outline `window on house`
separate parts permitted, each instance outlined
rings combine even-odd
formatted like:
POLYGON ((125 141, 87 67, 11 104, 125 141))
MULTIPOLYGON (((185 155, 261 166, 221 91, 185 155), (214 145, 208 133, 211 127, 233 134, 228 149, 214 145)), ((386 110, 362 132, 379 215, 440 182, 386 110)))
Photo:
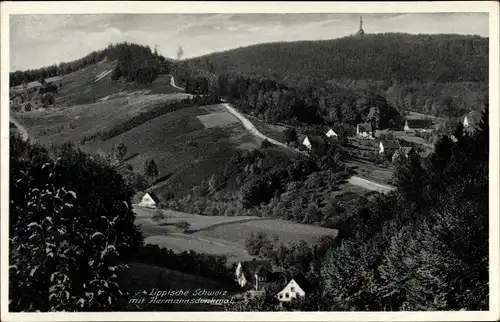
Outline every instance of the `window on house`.
POLYGON ((289 293, 285 293, 285 297, 288 298, 289 298, 289 293))
POLYGON ((295 292, 295 291, 294 287, 291 287, 291 292, 295 292))
POLYGON ((279 298, 282 299, 283 298, 283 294, 279 294, 279 298))

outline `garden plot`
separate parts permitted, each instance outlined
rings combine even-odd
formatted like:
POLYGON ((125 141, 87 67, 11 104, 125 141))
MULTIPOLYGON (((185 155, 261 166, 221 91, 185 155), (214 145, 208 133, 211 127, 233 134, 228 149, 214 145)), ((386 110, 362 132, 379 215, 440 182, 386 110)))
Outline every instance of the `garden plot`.
POLYGON ((202 122, 206 129, 207 128, 208 128, 224 126, 232 124, 239 122, 237 118, 231 114, 227 112, 223 112, 219 113, 213 113, 205 115, 201 115, 197 116, 200 121, 202 122))

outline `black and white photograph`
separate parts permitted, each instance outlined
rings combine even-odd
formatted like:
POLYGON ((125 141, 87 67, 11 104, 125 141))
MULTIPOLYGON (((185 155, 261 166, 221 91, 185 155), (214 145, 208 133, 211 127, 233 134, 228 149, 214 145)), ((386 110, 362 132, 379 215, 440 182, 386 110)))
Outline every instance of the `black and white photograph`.
POLYGON ((311 320, 303 312, 313 313, 317 320, 343 320, 334 313, 374 313, 404 314, 441 312, 472 313, 470 319, 498 320, 498 234, 498 2, 464 3, 440 2, 393 4, 320 3, 208 3, 124 2, 71 3, 2 3, 2 119, 1 123, 2 285, 2 320, 50 319, 66 313, 71 321, 99 319, 119 311, 113 320, 139 320, 154 312, 154 319, 188 319, 191 313, 198 320, 219 318, 250 321, 257 312, 260 320, 311 320))

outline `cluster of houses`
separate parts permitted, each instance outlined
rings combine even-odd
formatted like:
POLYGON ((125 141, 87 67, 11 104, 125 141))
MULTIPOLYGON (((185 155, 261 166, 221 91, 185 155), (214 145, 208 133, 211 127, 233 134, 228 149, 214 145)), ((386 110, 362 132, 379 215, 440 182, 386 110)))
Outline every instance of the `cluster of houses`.
MULTIPOLYGON (((270 261, 266 260, 258 260, 254 259, 250 261, 240 261, 237 266, 235 274, 236 280, 241 287, 247 290, 247 294, 251 297, 260 296, 264 295, 269 284, 279 280, 283 276, 282 272, 274 272, 270 261)), ((292 277, 287 279, 279 292, 275 296, 280 302, 285 303, 297 298, 302 298, 314 291, 312 286, 305 276, 301 272, 292 277)))
MULTIPOLYGON (((340 136, 331 128, 329 128, 324 137, 313 135, 306 135, 302 140, 302 144, 306 150, 319 155, 323 154, 326 150, 326 144, 328 140, 336 139, 340 136)), ((401 147, 398 141, 380 141, 378 153, 381 154, 391 154, 393 162, 394 161, 401 156, 407 158, 413 153, 415 153, 414 149, 410 147, 401 147)), ((407 133, 427 133, 433 131, 434 121, 430 118, 426 119, 406 119, 403 130, 407 133)), ((469 133, 474 131, 481 118, 481 112, 473 111, 462 117, 463 119, 462 123, 465 131, 469 133)), ((356 137, 360 139, 375 140, 374 129, 372 125, 368 123, 363 123, 356 126, 356 137)))
POLYGON ((40 101, 43 98, 48 95, 57 94, 57 88, 62 86, 62 79, 60 76, 56 76, 37 81, 35 81, 15 86, 10 89, 10 105, 11 109, 20 112, 28 112, 38 108, 42 105, 40 101), (38 98, 33 101, 32 98, 33 94, 38 98))

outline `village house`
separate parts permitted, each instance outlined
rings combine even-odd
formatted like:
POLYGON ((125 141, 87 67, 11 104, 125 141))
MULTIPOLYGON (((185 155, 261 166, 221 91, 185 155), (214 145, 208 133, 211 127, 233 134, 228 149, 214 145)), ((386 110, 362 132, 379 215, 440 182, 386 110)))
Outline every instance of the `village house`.
POLYGON ((476 129, 481 119, 481 113, 477 111, 471 111, 463 117, 463 126, 465 131, 471 133, 476 129))
MULTIPOLYGON (((26 84, 23 84, 12 87, 12 90, 16 92, 25 90, 29 92, 33 92, 37 91, 41 86, 42 88, 42 83, 38 81, 34 81, 26 84)), ((59 76, 54 76, 56 77, 51 77, 44 79, 44 83, 49 84, 59 83, 60 86, 62 78, 59 76)))
POLYGON ((236 280, 242 288, 247 288, 253 291, 263 292, 270 278, 272 273, 272 269, 270 261, 266 260, 260 260, 254 259, 250 261, 240 261, 237 266, 235 274, 236 276, 236 280))
POLYGON ((426 132, 431 130, 433 125, 433 121, 430 119, 406 119, 405 122, 404 127, 404 131, 407 132, 426 132))
POLYGON ((401 147, 401 148, 394 152, 393 157, 392 155, 392 160, 393 164, 395 162, 402 156, 406 159, 408 159, 412 154, 416 154, 416 151, 411 147, 401 147))
POLYGON ((358 124, 356 128, 356 134, 358 138, 369 139, 374 139, 373 134, 373 129, 371 125, 372 124, 365 123, 363 124, 358 124))
POLYGON ((280 302, 291 302, 294 298, 305 297, 305 295, 313 291, 313 287, 302 273, 298 273, 300 274, 295 275, 276 296, 280 302))
POLYGON ((323 138, 313 135, 308 135, 302 140, 302 144, 307 148, 307 150, 316 154, 321 155, 325 153, 326 151, 326 144, 323 138))
POLYGON ((330 138, 338 138, 338 135, 334 130, 330 128, 326 134, 327 137, 330 138))
POLYGON ((379 146, 379 154, 391 154, 400 149, 400 145, 398 141, 392 140, 388 141, 380 141, 379 146))
POLYGON ((140 207, 152 208, 156 208, 157 204, 160 202, 158 197, 152 192, 146 192, 142 198, 139 204, 140 207))

